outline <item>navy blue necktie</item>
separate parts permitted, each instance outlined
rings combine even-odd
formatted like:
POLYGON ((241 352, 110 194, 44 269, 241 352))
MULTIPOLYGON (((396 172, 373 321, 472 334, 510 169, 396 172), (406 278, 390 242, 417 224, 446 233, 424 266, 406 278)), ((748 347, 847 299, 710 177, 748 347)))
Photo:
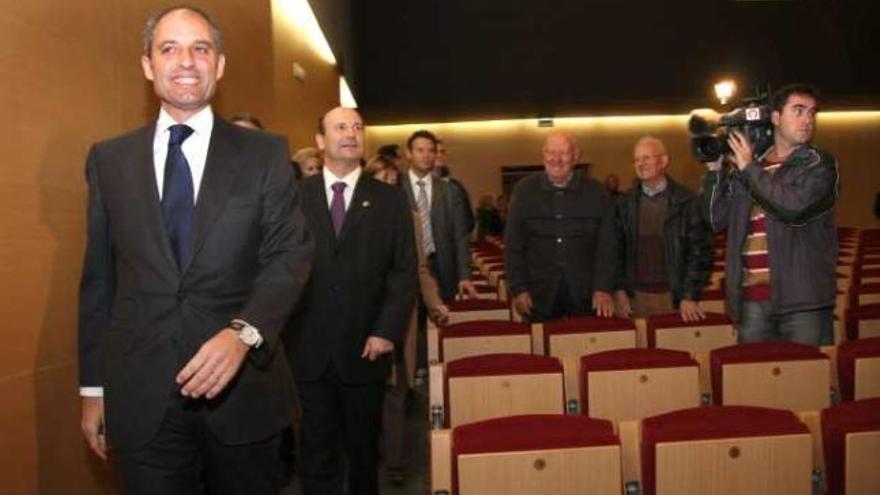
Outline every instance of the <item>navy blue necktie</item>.
POLYGON ((181 149, 182 143, 193 133, 193 129, 183 124, 177 124, 169 127, 170 135, 164 173, 163 192, 161 204, 167 232, 180 269, 186 266, 190 256, 194 214, 195 208, 193 182, 190 168, 188 162, 181 149))

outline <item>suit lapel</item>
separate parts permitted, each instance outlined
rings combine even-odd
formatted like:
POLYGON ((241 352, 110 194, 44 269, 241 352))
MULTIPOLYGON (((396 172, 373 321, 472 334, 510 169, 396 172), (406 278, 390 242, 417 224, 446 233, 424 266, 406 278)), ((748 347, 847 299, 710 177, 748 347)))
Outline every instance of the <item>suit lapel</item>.
POLYGON ((304 200, 307 204, 308 210, 314 212, 313 219, 316 220, 308 226, 315 231, 316 237, 327 239, 330 246, 335 246, 336 242, 336 236, 332 224, 332 220, 329 209, 325 183, 323 179, 323 174, 318 174, 317 178, 303 182, 304 200))
POLYGON ((154 237, 162 255, 176 273, 178 270, 177 263, 165 226, 165 222, 160 202, 159 189, 161 185, 157 183, 153 152, 153 142, 156 130, 155 124, 144 128, 143 132, 138 136, 136 145, 137 149, 134 158, 135 162, 133 168, 135 176, 134 185, 138 191, 144 191, 144 212, 146 216, 145 227, 149 234, 154 237), (146 183, 148 187, 143 187, 146 183))
POLYGON ((204 170, 195 211, 193 243, 193 250, 187 268, 197 255, 205 240, 212 224, 223 209, 227 200, 231 195, 236 179, 242 168, 239 144, 236 139, 236 135, 232 132, 225 121, 215 118, 204 170))
MULTIPOLYGON (((442 180, 435 177, 432 180, 432 189, 430 210, 432 231, 436 233, 439 227, 444 221, 443 217, 445 212, 444 205, 445 184, 441 184, 442 180)), ((435 244, 436 242, 436 234, 435 236, 435 244)))

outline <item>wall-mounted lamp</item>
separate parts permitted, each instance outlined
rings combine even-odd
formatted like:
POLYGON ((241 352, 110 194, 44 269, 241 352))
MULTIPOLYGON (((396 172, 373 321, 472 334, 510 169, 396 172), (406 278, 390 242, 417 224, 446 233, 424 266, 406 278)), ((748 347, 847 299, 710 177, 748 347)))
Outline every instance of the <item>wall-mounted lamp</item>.
POLYGON ((725 80, 718 83, 714 85, 715 94, 720 101, 722 105, 727 104, 736 91, 736 86, 734 82, 730 80, 725 80))

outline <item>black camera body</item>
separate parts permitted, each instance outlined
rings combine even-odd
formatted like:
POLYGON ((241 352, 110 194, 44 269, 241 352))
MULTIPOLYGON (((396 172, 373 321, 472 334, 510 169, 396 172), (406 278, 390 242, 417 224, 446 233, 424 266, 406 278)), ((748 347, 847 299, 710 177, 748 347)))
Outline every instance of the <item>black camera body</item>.
POLYGON ((771 108, 768 103, 766 95, 745 100, 737 107, 726 113, 720 113, 710 109, 698 109, 691 112, 688 127, 692 136, 691 143, 691 152, 695 159, 704 163, 713 162, 731 151, 728 142, 728 137, 732 131, 737 131, 746 136, 751 143, 754 155, 760 157, 773 143, 773 125, 771 119, 771 108))

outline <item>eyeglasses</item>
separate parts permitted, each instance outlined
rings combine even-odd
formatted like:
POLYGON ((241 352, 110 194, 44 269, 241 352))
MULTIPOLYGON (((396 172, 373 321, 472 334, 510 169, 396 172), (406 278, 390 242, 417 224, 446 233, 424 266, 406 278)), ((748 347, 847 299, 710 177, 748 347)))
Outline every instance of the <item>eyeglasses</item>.
POLYGON ((633 158, 633 163, 636 164, 643 162, 646 162, 666 155, 664 154, 657 154, 655 155, 644 155, 636 157, 633 158))

